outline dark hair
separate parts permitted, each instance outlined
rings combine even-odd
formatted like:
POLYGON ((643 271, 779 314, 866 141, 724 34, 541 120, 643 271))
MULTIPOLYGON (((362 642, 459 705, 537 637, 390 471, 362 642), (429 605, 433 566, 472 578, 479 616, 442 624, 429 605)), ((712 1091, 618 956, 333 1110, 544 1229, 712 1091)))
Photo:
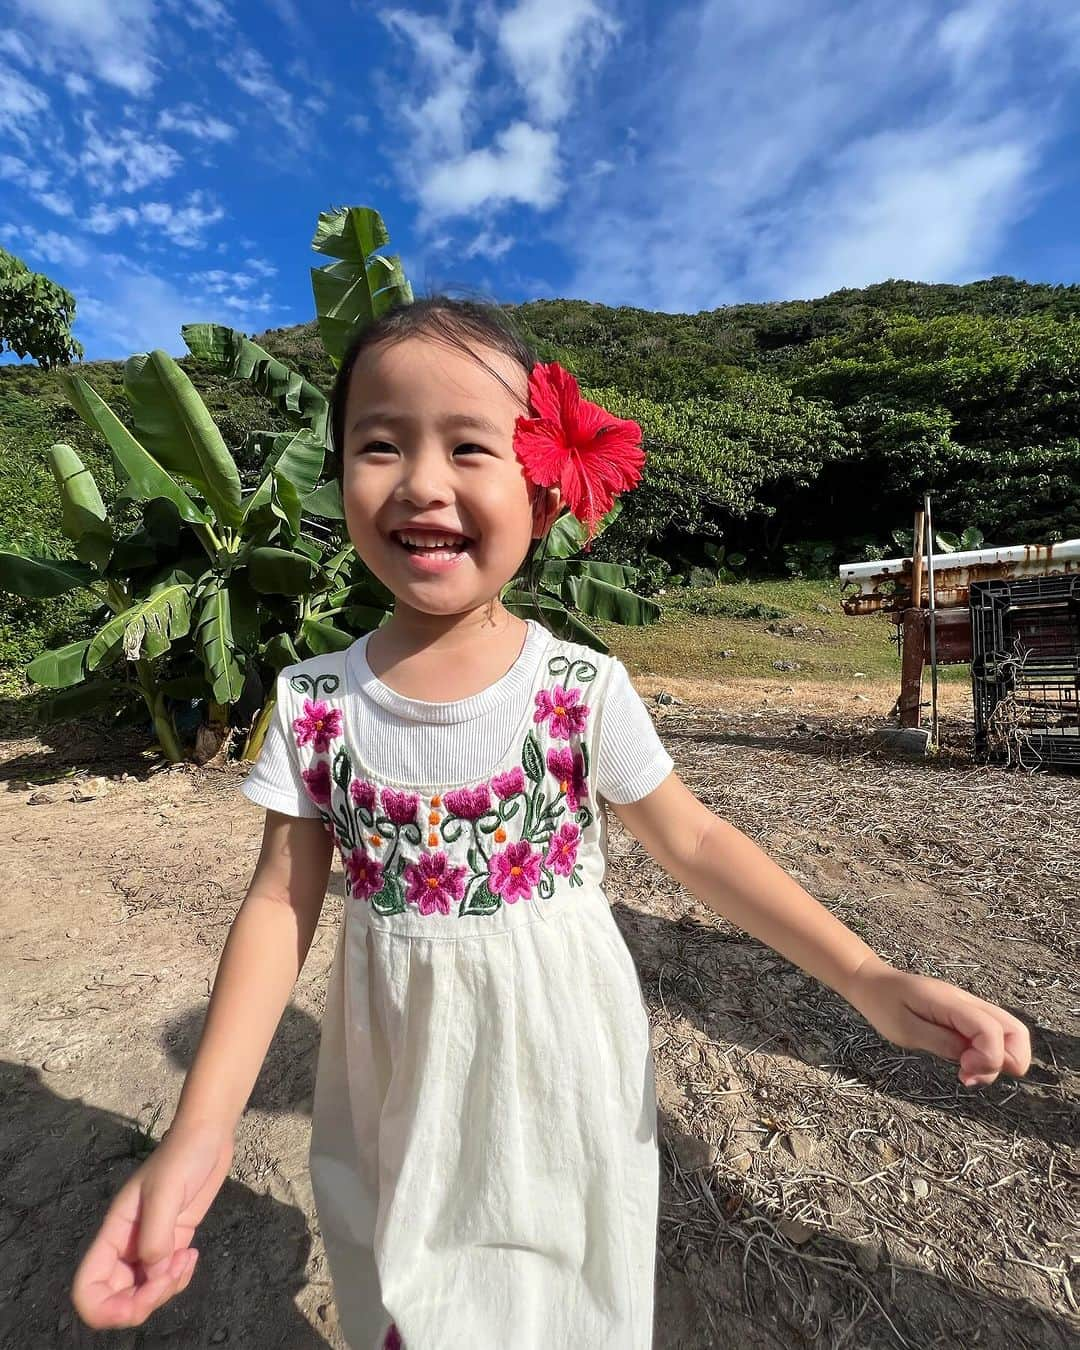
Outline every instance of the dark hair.
MULTIPOLYGON (((436 294, 391 309, 361 330, 348 346, 342 358, 330 396, 327 467, 340 486, 343 480, 344 419, 352 371, 359 356, 371 347, 394 344, 413 337, 422 337, 445 343, 471 356, 514 394, 509 383, 474 350, 478 345, 500 351, 519 363, 528 375, 539 359, 527 342, 517 333, 502 310, 497 305, 436 294)), ((528 587, 542 622, 542 613, 536 591, 536 576, 546 554, 547 534, 531 540, 518 575, 528 587)), ((530 497, 534 506, 547 490, 536 486, 530 497)))

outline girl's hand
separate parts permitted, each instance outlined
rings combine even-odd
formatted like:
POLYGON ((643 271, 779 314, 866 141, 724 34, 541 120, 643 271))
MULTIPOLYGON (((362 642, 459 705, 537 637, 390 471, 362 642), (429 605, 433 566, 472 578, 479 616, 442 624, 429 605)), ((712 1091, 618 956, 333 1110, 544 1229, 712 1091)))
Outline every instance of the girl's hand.
POLYGON ((234 1140, 229 1132, 215 1125, 173 1125, 152 1155, 132 1174, 115 1196, 94 1239, 79 1264, 72 1287, 72 1303, 84 1323, 97 1330, 141 1325, 152 1312, 186 1287, 192 1278, 198 1252, 188 1244, 230 1170, 234 1140))
POLYGON ((1001 1071, 1018 1077, 1026 1074, 1032 1057, 1028 1028, 1009 1013, 949 983, 933 978, 899 971, 880 958, 867 958, 843 991, 846 998, 882 1036, 902 1047, 927 1051, 959 1063, 959 1080, 966 1086, 993 1082, 1001 1071))

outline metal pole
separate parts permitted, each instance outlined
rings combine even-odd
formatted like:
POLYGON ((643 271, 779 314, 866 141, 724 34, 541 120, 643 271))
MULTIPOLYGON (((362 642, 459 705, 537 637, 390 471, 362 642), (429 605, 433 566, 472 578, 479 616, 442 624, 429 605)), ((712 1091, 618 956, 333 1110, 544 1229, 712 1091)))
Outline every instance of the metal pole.
POLYGON ((933 549, 934 545, 934 535, 929 493, 924 493, 924 503, 930 636, 931 676, 931 742, 936 749, 938 742, 938 681, 937 658, 935 581, 933 549))

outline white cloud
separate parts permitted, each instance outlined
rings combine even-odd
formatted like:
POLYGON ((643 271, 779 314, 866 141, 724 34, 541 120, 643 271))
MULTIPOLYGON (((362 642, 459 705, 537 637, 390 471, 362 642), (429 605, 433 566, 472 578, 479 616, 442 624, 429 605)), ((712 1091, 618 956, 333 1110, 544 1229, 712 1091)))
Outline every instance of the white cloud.
POLYGON ((585 72, 598 66, 621 27, 595 0, 519 0, 498 20, 498 41, 528 101, 533 116, 543 124, 553 124, 565 116, 578 92, 585 72))
POLYGON ((485 206, 511 202, 543 209, 553 205, 562 194, 557 138, 554 133, 518 121, 496 135, 493 147, 473 150, 455 160, 431 168, 420 186, 422 204, 433 217, 467 214, 485 206))
POLYGON ((183 15, 191 26, 198 29, 219 31, 231 26, 233 18, 223 0, 182 0, 173 7, 183 15))
POLYGON ((220 206, 211 204, 203 192, 196 191, 190 194, 185 205, 153 201, 134 206, 121 206, 112 208, 100 203, 94 207, 85 222, 85 227, 95 234, 111 234, 123 226, 132 229, 151 227, 182 248, 203 248, 206 242, 204 236, 208 227, 222 219, 225 213, 220 206))
POLYGON ((458 45, 451 30, 436 19, 402 10, 389 10, 380 13, 380 18, 391 31, 411 42, 431 91, 420 100, 409 100, 402 85, 395 82, 387 91, 389 103, 411 131, 410 156, 420 167, 437 162, 447 156, 459 157, 465 153, 468 143, 469 115, 474 103, 474 85, 482 63, 479 52, 465 50, 458 45))
POLYGON ((47 263, 63 266, 82 267, 89 261, 90 253, 81 242, 56 231, 44 231, 27 226, 5 226, 4 236, 8 239, 19 244, 21 254, 26 257, 43 260, 47 263))
POLYGON ((91 87, 89 82, 82 76, 75 72, 68 72, 64 78, 65 88, 72 97, 84 97, 88 95, 91 87))
MULTIPOLYGON (((487 229, 483 230, 463 248, 462 255, 467 259, 483 257, 496 261, 505 255, 513 246, 515 242, 514 237, 507 235, 500 235, 487 229)), ((450 241, 437 241, 433 247, 438 247, 441 242, 444 248, 450 241)))
POLYGON ((111 137, 98 131, 92 117, 88 114, 84 118, 87 137, 79 160, 90 184, 105 192, 117 191, 135 192, 150 184, 170 177, 182 163, 181 156, 171 147, 160 141, 141 136, 131 128, 118 128, 111 137))
POLYGON ((6 29, 0 32, 0 52, 13 57, 25 64, 29 65, 33 63, 32 55, 22 38, 14 30, 6 29))
POLYGON ((310 140, 310 120, 300 109, 290 92, 279 83, 266 59, 254 48, 242 46, 228 60, 219 62, 220 67, 242 90, 259 103, 262 112, 267 114, 285 130, 294 149, 303 147, 310 140))
POLYGON ((264 260, 257 257, 249 257, 245 260, 245 264, 251 272, 257 276, 267 278, 275 276, 278 270, 277 267, 264 260))
POLYGON ((31 166, 18 157, 8 154, 0 154, 0 178, 13 183, 27 191, 34 193, 44 191, 49 183, 49 175, 45 170, 31 166))
POLYGON ((345 125, 350 129, 362 134, 367 133, 370 129, 370 118, 366 115, 362 113, 355 113, 345 117, 345 125))
POLYGON ((225 292, 217 295, 208 293, 190 274, 170 278, 127 258, 108 253, 95 259, 93 286, 77 294, 78 308, 75 332, 84 345, 89 359, 123 358, 135 352, 162 348, 174 355, 187 354, 179 329, 187 322, 220 322, 250 331, 266 326, 266 315, 273 313, 279 322, 290 322, 290 315, 276 311, 272 297, 265 293, 253 296, 225 292))
POLYGON ((49 100, 44 92, 11 67, 0 67, 0 121, 8 133, 29 151, 31 147, 31 132, 49 108, 49 100))
POLYGON ((576 119, 579 158, 615 165, 601 176, 581 175, 557 225, 559 239, 578 264, 567 291, 611 303, 689 312, 737 301, 807 296, 893 277, 955 281, 992 266, 1003 232, 1038 198, 1040 161, 1051 133, 1070 51, 1048 5, 1033 22, 1029 10, 988 0, 951 11, 951 28, 933 0, 897 6, 886 0, 864 0, 858 25, 838 0, 759 0, 752 8, 704 0, 670 11, 649 46, 623 71, 620 85, 576 119), (634 126, 633 163, 609 153, 634 126))
POLYGON ((67 217, 74 216, 74 206, 69 196, 64 193, 55 191, 44 191, 37 194, 36 199, 39 203, 55 214, 67 217))
POLYGON ((54 59, 83 71, 88 68, 98 79, 135 95, 146 94, 156 80, 156 61, 152 54, 155 21, 153 0, 13 0, 14 7, 21 16, 30 44, 54 59))
POLYGON ((236 135, 236 129, 220 119, 198 108, 189 102, 178 105, 173 109, 164 109, 159 114, 157 124, 159 130, 183 132, 200 141, 223 142, 231 140, 236 135))

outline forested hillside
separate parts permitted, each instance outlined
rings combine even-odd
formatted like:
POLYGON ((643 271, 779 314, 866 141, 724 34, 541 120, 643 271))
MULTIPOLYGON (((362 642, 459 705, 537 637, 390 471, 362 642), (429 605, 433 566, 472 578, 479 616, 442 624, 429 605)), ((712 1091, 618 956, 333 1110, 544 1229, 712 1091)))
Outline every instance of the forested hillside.
MULTIPOLYGON (((507 308, 545 359, 557 358, 575 372, 590 395, 643 425, 649 456, 647 476, 593 556, 644 560, 643 584, 654 589, 697 563, 715 566, 724 549, 741 571, 761 575, 831 575, 845 558, 896 552, 892 533, 909 529, 916 498, 927 487, 935 494, 937 524, 947 531, 978 527, 989 544, 1050 541, 1080 534, 1080 286, 1030 285, 1005 276, 958 287, 893 281, 812 301, 734 306, 686 316, 568 301, 540 301, 507 308)), ((71 442, 92 469, 107 499, 116 493, 107 455, 64 400, 56 375, 32 367, 0 366, 0 546, 70 555, 59 527, 59 503, 44 455, 55 440, 71 442)), ((78 613, 79 600, 20 601, 6 595, 0 601, 0 663, 30 659, 48 632, 63 632, 78 613)), ((228 383, 193 359, 183 363, 236 451, 252 428, 284 425, 247 384, 228 383)), ((326 390, 332 372, 314 323, 257 335, 256 341, 326 390)), ((81 371, 114 407, 123 410, 119 363, 88 363, 81 371)))

